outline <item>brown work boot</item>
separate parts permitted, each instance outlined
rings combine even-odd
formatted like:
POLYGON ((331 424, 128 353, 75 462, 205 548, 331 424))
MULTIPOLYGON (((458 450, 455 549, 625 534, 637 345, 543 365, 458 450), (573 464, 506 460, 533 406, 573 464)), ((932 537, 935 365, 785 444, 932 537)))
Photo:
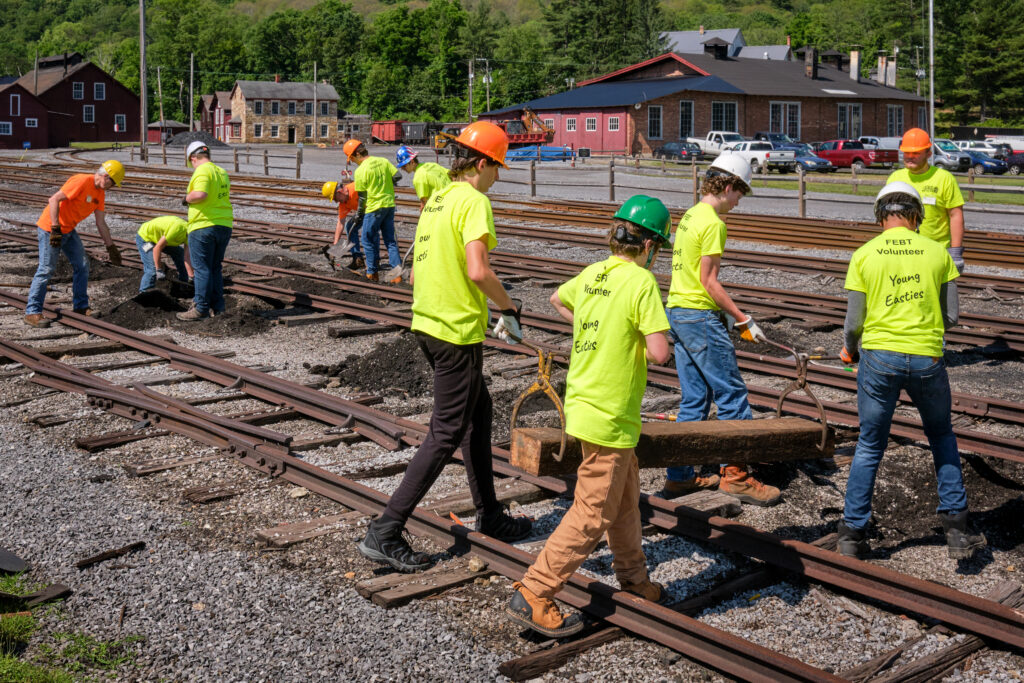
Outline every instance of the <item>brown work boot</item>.
POLYGON ((568 617, 563 616, 556 604, 550 599, 539 597, 518 581, 513 584, 515 592, 506 610, 507 615, 515 622, 551 638, 560 638, 578 633, 584 625, 580 615, 574 614, 568 617))
POLYGON ((175 314, 177 319, 183 321, 196 321, 210 317, 209 313, 202 313, 194 306, 189 309, 189 310, 175 314))
POLYGON ((379 282, 379 275, 376 273, 367 273, 366 275, 367 279, 371 281, 372 282, 379 282))
POLYGON ((664 604, 668 600, 669 595, 663 584, 657 582, 653 582, 648 579, 636 584, 631 584, 620 579, 619 582, 622 590, 632 593, 646 600, 660 604, 664 604))
POLYGON ((707 477, 697 476, 688 480, 678 481, 666 480, 665 485, 659 496, 665 499, 671 499, 703 490, 712 490, 718 487, 720 482, 720 477, 713 474, 707 477))
POLYGON ((781 501, 781 493, 778 488, 764 484, 753 478, 744 466, 733 466, 725 465, 720 470, 721 478, 719 486, 720 491, 737 498, 740 502, 763 507, 770 507, 781 501))
POLYGON ((50 325, 50 321, 46 319, 40 314, 29 314, 24 317, 24 322, 28 325, 37 328, 48 328, 50 325))
POLYGON ((88 307, 85 308, 73 309, 73 312, 77 314, 82 315, 89 317, 94 317, 93 314, 92 309, 88 307))

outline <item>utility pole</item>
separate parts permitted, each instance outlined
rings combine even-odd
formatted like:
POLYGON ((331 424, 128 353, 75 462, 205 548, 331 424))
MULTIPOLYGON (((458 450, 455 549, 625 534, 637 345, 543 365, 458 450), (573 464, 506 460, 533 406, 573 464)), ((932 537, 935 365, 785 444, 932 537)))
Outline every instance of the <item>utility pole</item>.
POLYGON ((317 99, 317 62, 314 60, 313 71, 313 135, 314 143, 316 143, 318 138, 317 115, 318 115, 317 106, 318 106, 317 99))
POLYGON ((189 92, 189 104, 190 108, 189 115, 189 130, 191 133, 194 129, 194 59, 194 53, 190 53, 190 69, 189 92))
POLYGON ((484 81, 486 93, 486 105, 488 112, 490 109, 490 97, 489 88, 491 80, 489 65, 489 58, 476 58, 475 61, 482 61, 485 65, 485 74, 483 79, 484 81))
POLYGON ((39 71, 38 62, 38 49, 37 47, 35 52, 34 69, 34 78, 33 95, 38 96, 38 69, 39 71))
MULTIPOLYGON (((158 99, 160 123, 161 129, 165 126, 162 99, 161 69, 162 67, 157 66, 158 88, 158 99)), ((164 131, 160 130, 161 141, 162 143, 164 131)))
POLYGON ((146 61, 145 0, 139 0, 139 11, 140 15, 139 22, 140 66, 140 158, 146 160, 146 138, 148 121, 147 102, 146 61))
POLYGON ((473 120, 473 88, 474 74, 473 67, 475 58, 471 58, 469 61, 468 71, 469 81, 468 114, 468 120, 471 124, 473 120))
POLYGON ((935 104, 934 75, 935 66, 934 63, 934 0, 929 0, 929 137, 934 140, 935 132, 935 114, 934 110, 935 104))

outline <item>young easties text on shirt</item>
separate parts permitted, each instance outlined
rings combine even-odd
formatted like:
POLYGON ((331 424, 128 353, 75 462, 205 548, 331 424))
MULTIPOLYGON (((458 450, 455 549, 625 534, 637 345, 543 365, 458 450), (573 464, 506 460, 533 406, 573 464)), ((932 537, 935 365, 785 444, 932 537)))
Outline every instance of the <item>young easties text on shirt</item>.
MULTIPOLYGON (((886 306, 892 306, 896 304, 919 299, 923 299, 925 295, 923 290, 917 290, 902 292, 895 294, 887 294, 885 300, 886 306)), ((911 274, 895 275, 888 275, 892 286, 899 289, 903 284, 915 283, 920 284, 921 280, 920 272, 911 274)))
MULTIPOLYGON (((596 350, 598 346, 597 339, 591 339, 581 338, 574 341, 574 351, 577 353, 596 350)), ((581 323, 578 336, 583 337, 585 333, 597 334, 599 326, 599 319, 581 323)), ((601 275, 602 278, 606 276, 601 275)))

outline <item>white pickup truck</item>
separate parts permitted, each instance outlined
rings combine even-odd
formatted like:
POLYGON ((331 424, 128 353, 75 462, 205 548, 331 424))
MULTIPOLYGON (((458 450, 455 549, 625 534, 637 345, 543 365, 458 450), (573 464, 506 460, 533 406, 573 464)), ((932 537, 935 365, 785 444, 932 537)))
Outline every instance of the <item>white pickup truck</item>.
POLYGON ((754 173, 767 172, 775 170, 782 174, 794 171, 796 166, 794 150, 776 150, 771 143, 762 141, 745 141, 732 144, 723 149, 722 154, 736 154, 742 156, 750 163, 751 169, 754 173))
POLYGON ((708 132, 705 139, 688 137, 686 142, 691 142, 696 144, 701 148, 702 157, 706 158, 710 157, 712 158, 717 157, 724 147, 740 142, 744 140, 742 136, 735 132, 713 130, 708 132))

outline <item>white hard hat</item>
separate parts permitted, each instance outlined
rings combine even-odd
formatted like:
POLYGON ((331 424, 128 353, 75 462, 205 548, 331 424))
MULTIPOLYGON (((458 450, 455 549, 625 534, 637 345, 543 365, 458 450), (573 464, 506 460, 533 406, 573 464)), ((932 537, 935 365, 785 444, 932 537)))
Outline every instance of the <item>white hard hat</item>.
POLYGON ((188 165, 190 159, 193 154, 200 150, 205 149, 209 152, 208 146, 206 143, 196 140, 198 141, 194 141, 188 145, 186 153, 186 165, 188 165))
POLYGON ((738 154, 724 153, 718 156, 710 165, 708 170, 710 175, 714 175, 713 171, 715 171, 736 177, 740 180, 747 186, 749 193, 753 194, 753 189, 751 185, 752 175, 751 167, 748 161, 738 154))
POLYGON ((918 212, 923 212, 923 206, 921 198, 918 192, 913 186, 906 182, 902 181, 895 181, 884 186, 875 197, 874 208, 877 216, 878 207, 882 204, 885 197, 895 194, 904 194, 912 196, 916 202, 918 212))

